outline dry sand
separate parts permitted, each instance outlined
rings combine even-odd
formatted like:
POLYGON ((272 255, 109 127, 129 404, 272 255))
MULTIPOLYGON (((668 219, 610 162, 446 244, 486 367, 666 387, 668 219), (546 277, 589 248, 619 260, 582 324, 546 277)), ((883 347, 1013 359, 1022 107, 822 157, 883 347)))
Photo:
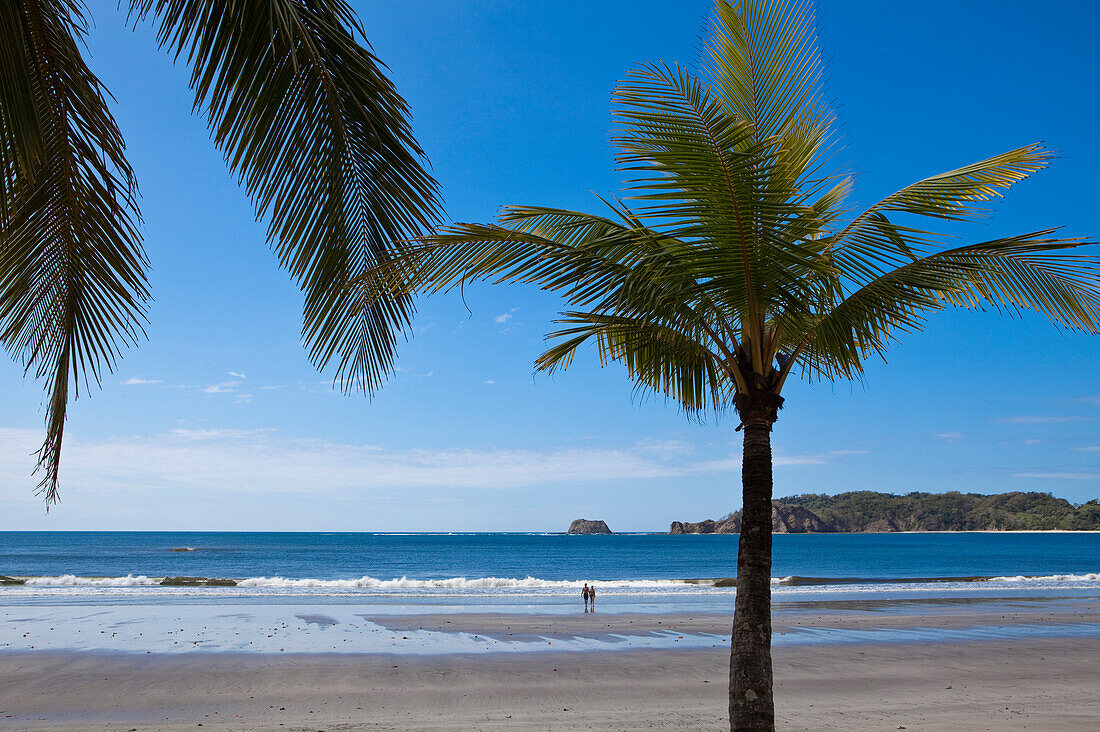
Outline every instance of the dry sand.
MULTIPOLYGON (((173 656, 50 652, 0 653, 0 730, 181 730, 185 729, 335 731, 387 729, 602 729, 724 729, 728 649, 702 650, 508 653, 436 656, 329 655, 289 656, 194 653, 173 656)), ((1100 638, 1059 638, 916 644, 840 644, 778 647, 775 652, 777 713, 783 730, 1100 730, 1100 638)), ((596 626, 668 627, 705 632, 721 620, 708 616, 616 616, 555 619, 553 631, 594 633, 596 626)), ((415 622, 494 633, 542 633, 548 618, 488 615, 419 617, 415 622)), ((904 621, 875 614, 875 618, 842 618, 849 624, 883 627, 904 621)), ((922 624, 949 627, 962 620, 921 618, 922 624)), ((1028 615, 1015 622, 1037 622, 1028 615)))

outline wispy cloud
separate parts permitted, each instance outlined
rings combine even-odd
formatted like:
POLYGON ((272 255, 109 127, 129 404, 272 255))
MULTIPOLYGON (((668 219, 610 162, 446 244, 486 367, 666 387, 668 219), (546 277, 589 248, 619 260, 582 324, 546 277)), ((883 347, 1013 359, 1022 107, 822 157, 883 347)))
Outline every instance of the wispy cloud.
POLYGON ((486 385, 492 385, 496 384, 495 380, 491 379, 489 379, 482 382, 486 385))
MULTIPOLYGON (((821 465, 830 463, 841 457, 857 454, 867 454, 869 450, 832 450, 814 454, 788 454, 778 453, 773 456, 773 465, 777 467, 815 465, 821 465)), ((733 455, 726 459, 706 461, 696 464, 691 472, 714 472, 739 470, 741 466, 741 456, 733 455)))
POLYGON ((1019 473, 1013 473, 1011 477, 1020 478, 1036 479, 1059 480, 1097 480, 1100 476, 1094 473, 1072 472, 1021 472, 1019 473))
POLYGON ((512 313, 504 313, 499 315, 494 318, 494 322, 499 324, 503 324, 510 320, 513 317, 512 313))
POLYGON ((958 441, 964 438, 964 434, 960 432, 948 431, 950 432, 944 432, 938 433, 934 436, 940 439, 952 442, 958 441))
POLYGON ((238 381, 229 381, 208 386, 203 388, 203 392, 210 394, 231 393, 236 391, 236 387, 241 383, 238 381))
POLYGON ((1084 446, 1074 447, 1071 449, 1078 451, 1100 451, 1100 445, 1094 445, 1092 446, 1084 446))
POLYGON ((656 455, 663 458, 670 458, 674 456, 684 456, 692 454, 695 448, 690 444, 681 440, 648 438, 641 441, 636 445, 638 449, 648 453, 656 455))
POLYGON ((1029 415, 1023 415, 1003 418, 996 421, 1007 424, 1040 424, 1061 423, 1081 421, 1089 421, 1094 418, 1081 416, 1051 416, 1029 415))
POLYGON ((132 377, 121 383, 124 385, 152 385, 161 383, 161 379, 146 379, 139 377, 132 377))
POLYGON ((247 378, 243 372, 229 371, 226 374, 232 377, 243 380, 247 378))
MULTIPOLYGON (((625 448, 467 449, 405 449, 313 439, 286 438, 271 430, 212 429, 178 429, 161 435, 93 440, 67 439, 65 458, 67 482, 75 488, 109 491, 122 489, 157 490, 167 487, 249 494, 274 493, 312 494, 419 487, 516 489, 543 484, 669 478, 728 472, 739 468, 740 459, 701 461, 674 442, 649 441, 625 448)), ((0 484, 32 487, 33 455, 42 436, 37 431, 0 428, 0 484)), ((776 456, 776 467, 825 463, 837 457, 833 452, 812 456, 776 456)))

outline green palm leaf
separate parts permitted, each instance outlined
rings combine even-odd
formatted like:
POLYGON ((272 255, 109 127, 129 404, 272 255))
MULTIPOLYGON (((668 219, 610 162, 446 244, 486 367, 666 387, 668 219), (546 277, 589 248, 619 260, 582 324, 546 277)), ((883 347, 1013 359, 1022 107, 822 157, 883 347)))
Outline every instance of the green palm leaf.
POLYGON ((391 370, 397 333, 408 326, 413 303, 399 293, 367 304, 355 300, 357 290, 346 286, 347 281, 391 257, 394 242, 419 236, 438 221, 437 185, 422 166, 423 153, 412 136, 407 106, 372 53, 355 40, 364 33, 349 5, 342 1, 271 0, 266 2, 229 3, 218 0, 132 0, 133 18, 154 21, 161 45, 191 65, 196 109, 207 117, 215 143, 244 185, 260 217, 268 220, 268 238, 282 263, 306 293, 303 333, 313 361, 320 369, 334 363, 336 381, 346 390, 374 391, 391 370))
MULTIPOLYGON (((130 19, 154 22, 161 45, 189 63, 196 107, 208 120, 213 138, 268 226, 269 242, 305 293, 303 334, 313 360, 320 369, 331 366, 342 389, 373 391, 390 371, 397 337, 410 321, 413 303, 407 293, 378 290, 368 303, 347 282, 391 258, 397 242, 428 232, 440 214, 435 183, 424 167, 423 154, 411 134, 408 109, 372 52, 360 43, 364 31, 343 0, 276 0, 238 3, 209 0, 131 0, 130 19)), ((124 156, 124 142, 107 108, 107 92, 83 62, 78 44, 86 31, 85 8, 81 0, 18 0, 0 5, 0 342, 36 377, 45 380, 47 437, 39 457, 47 504, 57 500, 57 474, 69 389, 98 379, 113 366, 121 347, 140 338, 147 294, 134 177, 124 156)))
POLYGON ((613 361, 624 364, 628 374, 642 392, 661 394, 679 403, 688 413, 695 414, 705 411, 730 400, 737 389, 735 377, 709 343, 709 334, 701 328, 688 335, 683 329, 658 323, 650 318, 572 311, 566 311, 558 323, 571 326, 550 333, 548 338, 555 342, 535 362, 536 370, 551 372, 569 367, 578 348, 589 340, 596 339, 601 365, 613 361))
POLYGON ((107 93, 82 60, 77 43, 87 31, 80 3, 41 0, 4 4, 0 20, 0 164, 0 343, 37 378, 44 380, 47 397, 45 442, 39 453, 40 488, 48 505, 56 501, 59 463, 70 385, 75 391, 112 369, 122 347, 141 338, 147 297, 145 263, 136 226, 139 219, 133 175, 124 156, 122 138, 107 107, 107 93))

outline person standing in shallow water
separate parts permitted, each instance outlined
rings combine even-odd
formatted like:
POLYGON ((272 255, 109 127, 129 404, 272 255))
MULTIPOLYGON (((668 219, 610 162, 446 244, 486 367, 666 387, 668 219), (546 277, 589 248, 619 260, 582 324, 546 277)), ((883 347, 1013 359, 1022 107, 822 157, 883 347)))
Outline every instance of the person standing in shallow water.
POLYGON ((582 589, 582 595, 584 603, 585 612, 589 612, 589 604, 591 593, 589 586, 585 583, 582 589))
POLYGON ((594 585, 588 588, 588 594, 589 602, 591 606, 591 609, 594 613, 595 607, 595 598, 596 594, 594 585))

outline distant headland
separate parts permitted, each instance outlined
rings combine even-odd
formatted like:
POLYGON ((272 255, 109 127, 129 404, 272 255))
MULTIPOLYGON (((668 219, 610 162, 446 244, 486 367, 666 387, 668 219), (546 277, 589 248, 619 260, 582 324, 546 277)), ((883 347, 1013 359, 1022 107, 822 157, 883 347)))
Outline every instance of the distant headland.
MULTIPOLYGON (((859 490, 835 495, 805 494, 773 500, 772 519, 773 533, 833 533, 923 531, 981 531, 1100 530, 1100 502, 1096 499, 1077 505, 1048 493, 1030 492, 1014 492, 994 495, 966 494, 955 492, 939 494, 916 492, 900 495, 859 490)), ((716 520, 709 519, 695 523, 673 521, 669 534, 730 534, 740 532, 741 512, 737 511, 716 520)))

